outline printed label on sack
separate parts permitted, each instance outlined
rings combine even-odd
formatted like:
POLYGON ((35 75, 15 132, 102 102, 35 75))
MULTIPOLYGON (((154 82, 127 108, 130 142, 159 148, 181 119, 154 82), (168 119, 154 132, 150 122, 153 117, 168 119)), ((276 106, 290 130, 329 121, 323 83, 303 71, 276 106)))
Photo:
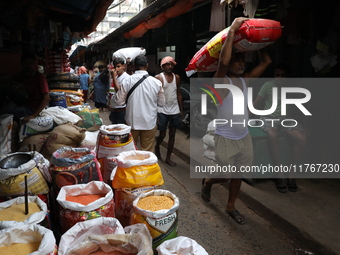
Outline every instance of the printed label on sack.
POLYGON ((233 47, 240 51, 256 51, 265 47, 268 45, 272 44, 274 42, 272 42, 254 43, 249 41, 245 39, 242 40, 234 44, 233 43, 233 47))
POLYGON ((162 218, 155 218, 147 217, 145 218, 147 223, 153 228, 162 233, 164 233, 168 232, 176 221, 177 216, 177 212, 175 212, 162 218))

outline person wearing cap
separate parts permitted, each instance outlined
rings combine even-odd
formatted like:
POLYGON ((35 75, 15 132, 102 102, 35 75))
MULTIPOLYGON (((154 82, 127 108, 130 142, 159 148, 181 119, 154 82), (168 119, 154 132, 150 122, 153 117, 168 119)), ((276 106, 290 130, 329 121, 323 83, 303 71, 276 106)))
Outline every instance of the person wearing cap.
POLYGON ((166 135, 166 130, 169 129, 168 149, 165 161, 168 165, 173 166, 177 164, 170 159, 174 147, 176 128, 181 124, 183 116, 182 100, 182 96, 180 90, 180 79, 179 75, 173 73, 174 66, 177 64, 171 56, 167 56, 162 59, 160 65, 163 71, 163 72, 154 77, 161 81, 164 90, 165 102, 165 106, 158 106, 158 115, 157 124, 159 132, 156 142, 155 151, 155 155, 161 160, 160 150, 160 146, 166 135))

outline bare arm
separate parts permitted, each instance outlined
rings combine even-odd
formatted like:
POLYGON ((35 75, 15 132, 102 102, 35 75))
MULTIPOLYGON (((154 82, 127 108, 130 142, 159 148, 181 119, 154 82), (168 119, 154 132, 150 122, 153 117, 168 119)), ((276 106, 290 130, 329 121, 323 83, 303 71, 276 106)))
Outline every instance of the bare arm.
MULTIPOLYGON (((247 18, 240 17, 235 19, 229 29, 227 38, 226 39, 221 49, 216 73, 214 74, 214 78, 224 78, 227 73, 231 59, 232 55, 232 47, 234 39, 235 33, 240 26, 241 26, 244 21, 248 20, 248 18, 247 18)), ((229 90, 227 89, 216 89, 220 96, 222 100, 228 96, 229 90)))
POLYGON ((229 65, 232 55, 232 47, 234 39, 235 33, 242 24, 245 21, 249 19, 247 18, 239 17, 234 20, 229 29, 227 37, 221 49, 217 70, 215 74, 214 75, 215 78, 224 78, 228 70, 229 65))
POLYGON ((162 77, 160 74, 156 75, 155 78, 159 80, 161 82, 161 86, 162 85, 160 90, 158 94, 158 100, 157 102, 158 106, 162 106, 161 107, 165 105, 165 98, 163 86, 164 85, 162 77))
POLYGON ((161 75, 159 74, 158 74, 154 77, 157 79, 162 82, 162 87, 163 85, 163 80, 161 75))
POLYGON ((112 69, 111 72, 111 76, 115 91, 116 92, 118 92, 120 89, 120 85, 118 83, 116 78, 117 74, 115 69, 112 69))
POLYGON ((165 105, 165 98, 164 93, 163 86, 161 86, 159 91, 158 94, 157 101, 157 105, 162 107, 163 106, 165 105))
POLYGON ((183 107, 182 103, 183 99, 182 101, 182 96, 180 88, 180 77, 179 75, 175 75, 176 79, 177 93, 177 99, 180 111, 181 117, 184 118, 183 107))

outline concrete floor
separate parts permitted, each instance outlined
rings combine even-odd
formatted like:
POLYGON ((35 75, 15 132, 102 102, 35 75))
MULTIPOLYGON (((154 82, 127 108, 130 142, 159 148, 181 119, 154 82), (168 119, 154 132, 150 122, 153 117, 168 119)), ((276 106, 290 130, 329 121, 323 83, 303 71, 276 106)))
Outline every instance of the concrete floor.
MULTIPOLYGON (((273 181, 268 179, 257 180, 252 186, 247 184, 243 183, 236 205, 239 210, 246 216, 247 224, 241 226, 235 223, 229 216, 224 213, 224 209, 228 195, 227 184, 213 186, 212 193, 212 201, 208 204, 203 203, 199 194, 202 179, 190 178, 190 146, 202 146, 200 139, 193 137, 186 139, 187 135, 183 130, 177 130, 175 147, 172 159, 177 163, 177 167, 171 167, 160 160, 159 163, 161 167, 165 183, 161 188, 169 190, 178 196, 180 200, 178 235, 192 238, 205 248, 208 253, 213 255, 238 254, 242 255, 247 254, 271 255, 276 254, 340 254, 339 232, 340 222, 340 199, 339 195, 340 187, 338 179, 301 179, 297 180, 299 188, 298 192, 294 193, 289 192, 284 194, 278 192, 273 181)), ((100 112, 104 125, 109 125, 109 112, 100 112)), ((167 136, 160 151, 165 157, 167 136)), ((196 155, 198 159, 205 160, 203 155, 196 155)))

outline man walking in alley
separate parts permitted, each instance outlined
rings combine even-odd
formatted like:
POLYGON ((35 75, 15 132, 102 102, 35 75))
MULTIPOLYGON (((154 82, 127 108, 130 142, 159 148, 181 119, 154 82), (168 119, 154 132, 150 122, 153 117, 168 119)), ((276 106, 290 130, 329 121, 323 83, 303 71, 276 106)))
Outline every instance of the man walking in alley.
MULTIPOLYGON (((261 75, 271 63, 271 59, 267 52, 263 50, 259 50, 260 63, 248 72, 244 72, 245 68, 245 59, 242 53, 233 53, 232 48, 235 32, 247 18, 238 17, 234 20, 228 32, 228 35, 221 49, 217 70, 214 76, 216 78, 223 78, 227 79, 224 83, 236 86, 243 91, 245 99, 245 109, 247 109, 247 90, 244 78, 255 78, 261 75)), ((232 125, 228 123, 215 126, 215 144, 216 162, 222 166, 233 166, 238 167, 251 165, 253 160, 253 152, 252 139, 247 126, 237 125, 232 125)), ((202 181, 201 196, 204 202, 209 202, 211 198, 210 193, 213 184, 230 181, 229 186, 229 196, 225 211, 238 225, 247 223, 244 217, 235 207, 235 203, 241 186, 242 180, 231 175, 227 174, 225 178, 204 178, 202 181)), ((222 105, 218 105, 217 109, 218 111, 216 119, 231 119, 235 122, 248 122, 248 114, 247 110, 243 115, 233 115, 233 97, 229 90, 225 88, 223 89, 216 89, 222 100, 222 105)))
POLYGON ((165 102, 163 86, 161 82, 156 78, 149 76, 147 71, 148 67, 148 60, 144 55, 140 55, 135 58, 134 63, 136 70, 134 74, 124 82, 117 93, 115 100, 118 105, 122 105, 126 102, 126 114, 125 118, 127 125, 131 126, 131 133, 136 144, 140 143, 141 150, 153 152, 153 147, 157 129, 156 123, 157 121, 157 106, 163 106, 165 102))
POLYGON ((170 159, 174 147, 176 128, 181 124, 181 120, 183 116, 182 105, 182 96, 180 90, 180 79, 179 75, 173 73, 174 66, 177 64, 173 58, 169 56, 162 58, 160 66, 164 71, 154 77, 161 81, 163 86, 165 99, 165 106, 158 106, 158 118, 157 123, 159 134, 156 141, 155 152, 156 156, 160 159, 161 157, 160 150, 160 146, 166 135, 167 128, 169 128, 168 148, 166 158, 164 162, 173 167, 177 164, 170 159))

